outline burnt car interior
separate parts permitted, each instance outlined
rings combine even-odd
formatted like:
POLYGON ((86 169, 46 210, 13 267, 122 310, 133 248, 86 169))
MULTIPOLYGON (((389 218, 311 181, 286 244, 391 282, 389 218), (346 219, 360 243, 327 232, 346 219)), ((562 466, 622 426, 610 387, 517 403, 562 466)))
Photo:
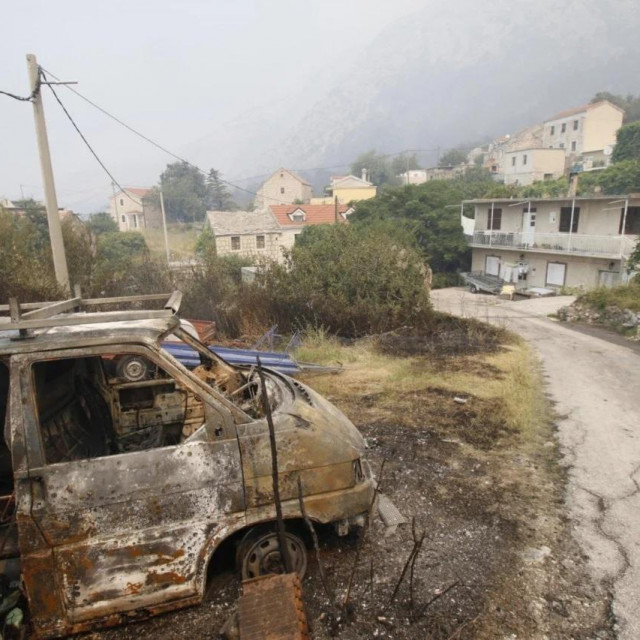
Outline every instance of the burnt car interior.
POLYGON ((204 424, 204 410, 202 400, 159 367, 137 355, 68 358, 38 362, 33 365, 33 375, 40 430, 47 464, 84 459, 174 445, 183 441, 204 424))
POLYGON ((9 370, 5 363, 0 362, 0 418, 3 428, 0 440, 0 560, 16 557, 19 553, 17 539, 17 528, 15 524, 15 499, 13 473, 10 450, 7 445, 5 437, 6 430, 9 388, 9 370))

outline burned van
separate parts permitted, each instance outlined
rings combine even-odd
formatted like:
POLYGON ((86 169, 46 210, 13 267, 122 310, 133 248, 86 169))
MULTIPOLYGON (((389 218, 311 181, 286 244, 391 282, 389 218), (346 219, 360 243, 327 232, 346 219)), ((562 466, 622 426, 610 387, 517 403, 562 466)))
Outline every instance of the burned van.
MULTIPOLYGON (((175 301, 160 311, 78 313, 84 302, 77 297, 72 304, 14 307, 11 319, 0 325, 0 416, 5 426, 0 451, 1 502, 0 567, 10 580, 22 578, 36 635, 54 637, 121 622, 197 603, 203 598, 209 565, 221 543, 233 539, 242 576, 248 578, 279 570, 279 548, 272 524, 275 518, 269 437, 259 376, 254 367, 233 368, 179 326, 175 301), (189 371, 160 345, 172 333, 196 350, 201 364, 189 371)), ((308 516, 317 523, 335 523, 342 534, 361 520, 371 504, 375 485, 363 456, 363 439, 349 420, 326 400, 298 381, 265 368, 266 393, 275 428, 279 464, 278 475, 289 550, 296 571, 304 572, 307 551, 294 526, 300 517, 299 484, 308 516)))

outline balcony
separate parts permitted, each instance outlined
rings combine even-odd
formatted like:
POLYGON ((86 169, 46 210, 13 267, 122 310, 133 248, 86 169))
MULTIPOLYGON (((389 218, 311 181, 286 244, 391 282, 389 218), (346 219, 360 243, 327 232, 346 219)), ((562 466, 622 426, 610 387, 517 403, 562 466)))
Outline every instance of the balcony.
POLYGON ((560 233, 514 232, 492 231, 474 231, 473 236, 467 236, 470 246, 484 248, 489 247, 519 249, 529 251, 546 253, 573 254, 592 257, 615 258, 628 257, 638 241, 638 236, 624 235, 606 236, 560 233))

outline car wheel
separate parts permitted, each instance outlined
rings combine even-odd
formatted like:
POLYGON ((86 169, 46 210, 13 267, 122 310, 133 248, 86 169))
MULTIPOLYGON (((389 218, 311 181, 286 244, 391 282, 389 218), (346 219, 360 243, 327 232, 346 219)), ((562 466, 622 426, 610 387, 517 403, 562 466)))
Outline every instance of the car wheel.
POLYGON ((474 294, 478 293, 478 287, 477 289, 476 285, 470 285, 470 291, 473 295, 474 294))
MULTIPOLYGON (((273 528, 256 527, 247 533, 238 547, 236 558, 240 569, 242 580, 246 580, 269 574, 279 574, 284 573, 284 566, 281 556, 277 532, 273 528)), ((302 580, 306 572, 307 564, 307 554, 304 542, 296 535, 290 532, 286 532, 286 541, 294 570, 302 580)))
POLYGON ((151 366, 148 360, 142 356, 133 355, 118 358, 116 365, 116 373, 117 377, 132 382, 139 382, 148 378, 151 370, 151 366))

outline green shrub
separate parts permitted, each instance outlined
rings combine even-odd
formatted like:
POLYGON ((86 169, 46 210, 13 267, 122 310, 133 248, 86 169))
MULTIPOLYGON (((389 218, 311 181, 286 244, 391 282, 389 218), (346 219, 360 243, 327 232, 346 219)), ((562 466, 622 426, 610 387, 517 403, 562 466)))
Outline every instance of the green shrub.
POLYGON ((395 237, 387 225, 328 225, 305 229, 292 251, 287 253, 285 265, 272 265, 260 274, 255 285, 245 288, 243 295, 243 308, 254 317, 256 324, 277 324, 281 331, 287 331, 303 326, 321 326, 333 333, 349 337, 377 333, 407 325, 425 326, 432 315, 425 279, 427 269, 418 250, 402 239, 402 233, 395 237))

